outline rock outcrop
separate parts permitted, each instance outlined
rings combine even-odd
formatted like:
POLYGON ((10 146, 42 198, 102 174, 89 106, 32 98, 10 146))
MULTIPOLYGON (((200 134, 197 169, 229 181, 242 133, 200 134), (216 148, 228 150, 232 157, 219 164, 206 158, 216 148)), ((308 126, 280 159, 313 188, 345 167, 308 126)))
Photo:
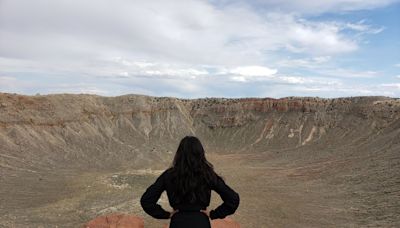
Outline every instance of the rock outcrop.
POLYGON ((138 216, 121 214, 111 214, 109 215, 101 216, 94 219, 90 221, 81 228, 144 228, 144 220, 138 216))
POLYGON ((248 98, 238 99, 216 98, 194 99, 180 99, 168 97, 154 97, 139 95, 128 95, 116 97, 104 97, 92 95, 66 95, 27 96, 12 94, 0 94, 0 149, 2 153, 0 167, 1 171, 49 169, 53 167, 64 168, 80 168, 90 160, 90 168, 100 168, 127 165, 141 168, 148 167, 151 161, 168 162, 171 157, 180 138, 189 134, 194 134, 201 138, 207 150, 220 152, 261 151, 299 147, 310 145, 327 144, 340 138, 342 144, 350 143, 357 138, 363 139, 396 131, 400 124, 400 99, 384 97, 357 97, 329 99, 306 97, 290 97, 278 99, 266 98, 248 98))

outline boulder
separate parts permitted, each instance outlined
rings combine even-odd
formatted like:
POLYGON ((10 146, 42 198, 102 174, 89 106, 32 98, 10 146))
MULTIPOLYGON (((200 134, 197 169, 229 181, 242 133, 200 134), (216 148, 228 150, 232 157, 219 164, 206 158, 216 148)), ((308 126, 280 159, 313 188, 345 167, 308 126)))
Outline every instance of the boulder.
POLYGON ((144 228, 144 220, 140 217, 134 215, 120 214, 112 214, 108 215, 100 216, 90 221, 83 226, 83 228, 144 228))

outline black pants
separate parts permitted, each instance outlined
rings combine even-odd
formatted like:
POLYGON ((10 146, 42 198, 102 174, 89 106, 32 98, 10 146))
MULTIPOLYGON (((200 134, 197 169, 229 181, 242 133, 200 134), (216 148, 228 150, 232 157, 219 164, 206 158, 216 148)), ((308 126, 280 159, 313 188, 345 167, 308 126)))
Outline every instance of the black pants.
POLYGON ((211 228, 210 220, 209 219, 205 213, 198 211, 179 211, 173 215, 170 221, 170 228, 211 228))

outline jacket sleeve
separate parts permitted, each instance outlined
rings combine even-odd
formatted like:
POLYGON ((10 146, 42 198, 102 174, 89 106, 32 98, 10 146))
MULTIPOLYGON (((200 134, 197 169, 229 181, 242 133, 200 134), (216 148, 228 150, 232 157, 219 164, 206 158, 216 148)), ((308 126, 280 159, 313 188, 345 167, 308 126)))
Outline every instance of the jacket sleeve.
POLYGON ((219 177, 213 188, 220 196, 223 201, 224 202, 215 209, 216 210, 211 210, 210 213, 210 219, 220 219, 224 218, 229 215, 233 214, 235 212, 239 205, 240 199, 239 194, 232 189, 227 185, 225 183, 223 179, 219 177))
POLYGON ((161 207, 161 205, 157 204, 158 201, 163 191, 165 190, 164 171, 163 175, 162 173, 153 184, 149 186, 142 196, 140 200, 141 205, 144 211, 151 216, 158 219, 169 219, 170 215, 170 212, 168 212, 161 207))

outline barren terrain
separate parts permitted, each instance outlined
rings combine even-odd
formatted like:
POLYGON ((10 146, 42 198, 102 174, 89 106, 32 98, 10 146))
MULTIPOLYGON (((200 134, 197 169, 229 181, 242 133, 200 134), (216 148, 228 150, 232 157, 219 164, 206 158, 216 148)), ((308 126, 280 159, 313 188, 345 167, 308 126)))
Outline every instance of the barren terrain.
MULTIPOLYGON (((160 227, 169 220, 155 220, 144 214, 139 204, 139 198, 147 186, 152 183, 161 172, 169 166, 181 138, 186 135, 198 135, 206 150, 207 157, 230 186, 240 194, 241 200, 238 210, 232 217, 246 227, 400 227, 400 99, 385 97, 355 97, 328 99, 311 97, 259 98, 228 99, 224 98, 184 99, 130 95, 115 97, 64 94, 40 96, 26 96, 0 93, 0 227, 78 227, 94 217, 113 212, 132 213, 144 217, 146 227, 160 227)), ((213 192, 210 209, 215 208, 222 200, 213 192)), ((159 201, 166 209, 170 209, 167 198, 164 194, 159 201)))

